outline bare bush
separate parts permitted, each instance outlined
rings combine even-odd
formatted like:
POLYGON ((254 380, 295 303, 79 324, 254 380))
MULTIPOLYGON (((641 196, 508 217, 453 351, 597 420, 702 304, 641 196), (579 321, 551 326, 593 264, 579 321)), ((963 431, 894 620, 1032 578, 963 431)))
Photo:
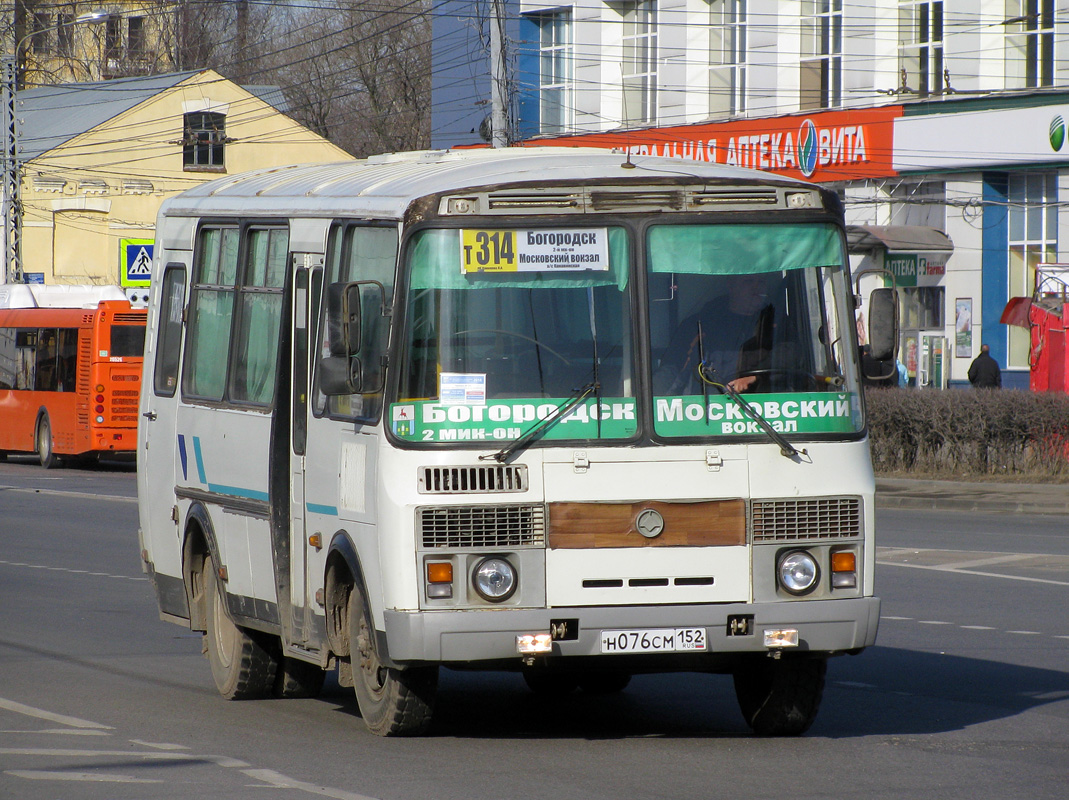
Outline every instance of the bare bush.
POLYGON ((1045 480, 1069 478, 1069 395, 1015 391, 920 391, 904 389, 874 389, 865 393, 874 467, 881 474, 908 473, 955 477, 1016 476, 1045 480))

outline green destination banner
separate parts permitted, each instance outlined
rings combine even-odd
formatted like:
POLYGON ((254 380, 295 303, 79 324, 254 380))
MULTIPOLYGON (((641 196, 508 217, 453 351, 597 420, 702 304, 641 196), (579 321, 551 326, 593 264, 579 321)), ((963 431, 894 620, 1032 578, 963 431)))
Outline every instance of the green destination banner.
MULTIPOLYGON (((856 431, 860 426, 860 404, 856 394, 813 392, 807 393, 764 394, 744 397, 748 404, 762 415, 777 432, 787 434, 843 433, 856 431)), ((736 402, 725 396, 687 396, 683 397, 654 397, 655 430, 660 436, 678 437, 748 435, 761 434, 763 430, 736 402)))
MULTIPOLYGON (((506 443, 523 435, 537 423, 554 415, 557 409, 568 402, 566 398, 552 399, 539 398, 488 401, 484 404, 419 401, 392 404, 390 410, 390 429, 402 440, 414 442, 497 442, 506 443)), ((544 439, 595 439, 599 437, 603 439, 623 439, 632 437, 638 428, 635 398, 601 398, 600 403, 595 398, 581 403, 548 427, 543 434, 544 439)))

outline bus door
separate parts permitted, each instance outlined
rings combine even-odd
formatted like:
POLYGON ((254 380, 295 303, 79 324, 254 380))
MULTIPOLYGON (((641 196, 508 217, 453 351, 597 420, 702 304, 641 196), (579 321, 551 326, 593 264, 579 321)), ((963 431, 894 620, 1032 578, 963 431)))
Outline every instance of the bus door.
MULTIPOLYGON (((157 575, 181 576, 180 537, 176 536, 177 521, 173 512, 180 454, 175 435, 184 316, 186 302, 188 264, 174 262, 167 264, 162 275, 153 285, 159 310, 156 330, 147 332, 146 368, 151 364, 152 385, 142 386, 141 418, 139 422, 138 491, 140 496, 153 498, 153 503, 142 503, 141 533, 150 543, 147 548, 153 553, 157 575)), ((173 587, 159 586, 161 604, 165 599, 174 601, 175 606, 163 609, 169 613, 184 614, 185 594, 180 580, 176 579, 173 587), (167 588, 173 589, 174 598, 167 592, 167 588)))
MULTIPOLYGON (((309 540, 306 487, 306 460, 309 416, 311 412, 309 400, 311 367, 312 361, 309 344, 317 317, 318 297, 322 281, 322 267, 309 268, 304 255, 294 255, 305 263, 294 270, 291 314, 293 335, 291 340, 290 435, 289 461, 290 465, 289 529, 290 545, 290 584, 294 640, 298 643, 306 643, 315 639, 312 623, 312 608, 316 583, 309 573, 312 568, 307 551, 318 549, 316 540, 309 540)), ((321 538, 317 544, 322 548, 321 538)))

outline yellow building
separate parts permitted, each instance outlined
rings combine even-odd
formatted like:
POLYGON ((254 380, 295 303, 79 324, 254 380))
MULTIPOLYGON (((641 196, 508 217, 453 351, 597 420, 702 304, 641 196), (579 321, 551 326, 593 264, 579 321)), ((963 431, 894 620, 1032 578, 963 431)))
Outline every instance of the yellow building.
POLYGON ((193 186, 225 175, 286 164, 353 160, 347 153, 283 114, 284 98, 276 87, 242 87, 209 70, 92 83, 46 86, 18 93, 22 207, 22 264, 25 281, 64 284, 117 284, 130 287, 147 286, 146 256, 151 259, 156 214, 163 200, 193 186))

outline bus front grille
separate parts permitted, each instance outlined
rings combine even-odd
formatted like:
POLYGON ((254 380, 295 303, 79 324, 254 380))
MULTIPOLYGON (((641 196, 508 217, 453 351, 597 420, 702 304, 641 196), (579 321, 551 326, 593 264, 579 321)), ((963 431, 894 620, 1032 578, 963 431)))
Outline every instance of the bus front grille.
POLYGON ((514 492, 525 492, 528 488, 527 466, 523 465, 471 465, 467 466, 439 466, 423 467, 418 470, 418 492, 425 494, 497 493, 514 492))
POLYGON ((543 546, 545 534, 544 509, 543 505, 496 505, 488 506, 419 507, 416 513, 417 536, 424 549, 449 548, 477 548, 486 549, 543 546))
POLYGON ((831 497, 833 498, 753 500, 751 506, 752 539, 753 543, 852 538, 862 535, 861 499, 857 497, 831 497))

